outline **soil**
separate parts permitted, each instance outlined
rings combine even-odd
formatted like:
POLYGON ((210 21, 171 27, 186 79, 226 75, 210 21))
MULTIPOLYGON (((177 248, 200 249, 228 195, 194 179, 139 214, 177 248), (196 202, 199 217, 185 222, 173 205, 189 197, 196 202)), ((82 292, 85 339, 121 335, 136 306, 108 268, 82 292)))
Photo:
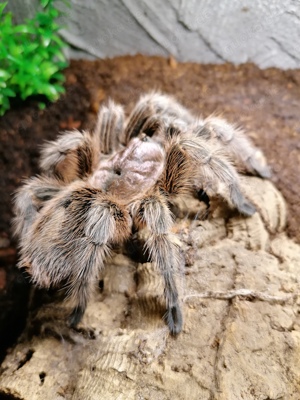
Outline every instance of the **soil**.
POLYGON ((251 64, 236 66, 227 64, 221 65, 202 65, 191 63, 178 63, 172 58, 146 57, 138 55, 95 61, 72 61, 66 72, 66 94, 56 103, 47 105, 46 110, 40 110, 38 104, 41 99, 30 99, 23 103, 17 101, 12 104, 12 108, 0 121, 0 186, 1 192, 0 217, 0 341, 1 345, 0 356, 4 356, 4 349, 13 342, 24 327, 28 292, 27 284, 15 268, 16 258, 16 244, 11 234, 12 202, 12 194, 20 185, 23 179, 39 172, 38 167, 39 150, 44 141, 54 139, 59 131, 71 129, 88 129, 93 127, 99 105, 110 97, 126 106, 127 112, 131 109, 141 93, 154 89, 173 95, 181 102, 196 113, 206 116, 212 113, 221 115, 229 121, 243 127, 256 144, 263 150, 273 171, 272 181, 284 196, 288 207, 286 234, 296 242, 300 244, 300 206, 298 197, 300 150, 300 126, 298 122, 300 101, 300 70, 282 71, 274 68, 262 70, 251 64))

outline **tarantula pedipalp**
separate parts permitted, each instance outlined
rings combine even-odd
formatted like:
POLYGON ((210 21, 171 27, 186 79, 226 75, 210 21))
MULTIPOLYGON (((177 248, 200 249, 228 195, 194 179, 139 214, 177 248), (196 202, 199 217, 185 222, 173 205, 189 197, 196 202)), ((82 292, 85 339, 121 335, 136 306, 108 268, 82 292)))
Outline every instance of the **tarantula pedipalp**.
POLYGON ((248 217, 255 212, 255 208, 244 196, 240 188, 238 173, 230 161, 230 157, 248 171, 266 177, 270 174, 262 153, 252 145, 245 135, 223 120, 218 118, 196 119, 183 107, 170 97, 155 92, 141 97, 126 123, 123 108, 111 102, 106 106, 101 106, 94 132, 65 132, 56 141, 46 144, 42 152, 40 165, 44 175, 29 179, 16 195, 15 212, 15 231, 20 237, 20 259, 19 266, 26 269, 35 284, 45 288, 65 286, 74 307, 69 319, 70 326, 76 326, 82 317, 99 272, 112 245, 130 238, 133 226, 137 229, 146 225, 150 233, 145 245, 151 260, 155 262, 164 280, 164 291, 167 312, 164 316, 172 334, 178 334, 182 328, 182 315, 179 296, 174 275, 182 269, 182 259, 179 248, 171 233, 173 219, 168 204, 172 197, 188 192, 193 193, 197 190, 203 190, 210 195, 219 194, 231 205, 248 217))

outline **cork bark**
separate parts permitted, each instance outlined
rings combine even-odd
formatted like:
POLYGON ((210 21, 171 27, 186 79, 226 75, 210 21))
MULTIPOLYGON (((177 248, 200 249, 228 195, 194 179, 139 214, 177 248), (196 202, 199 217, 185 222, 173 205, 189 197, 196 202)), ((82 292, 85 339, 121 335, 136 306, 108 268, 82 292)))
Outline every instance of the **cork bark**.
POLYGON ((300 387, 300 343, 299 292, 300 247, 285 235, 286 208, 283 198, 272 183, 252 177, 243 177, 244 192, 256 205, 258 211, 250 219, 240 216, 218 203, 212 203, 212 213, 208 220, 200 220, 206 208, 197 200, 190 198, 181 199, 174 207, 177 217, 173 230, 179 240, 185 259, 184 276, 179 276, 185 318, 183 331, 177 338, 171 337, 162 318, 164 311, 161 279, 154 265, 147 263, 136 263, 119 250, 107 263, 103 276, 99 277, 101 287, 90 304, 78 331, 66 328, 64 318, 68 310, 60 303, 48 303, 33 310, 30 314, 25 332, 3 362, 0 380, 0 393, 11 395, 10 399, 35 400, 46 399, 99 400, 133 400, 200 399, 215 400, 299 399, 300 387))

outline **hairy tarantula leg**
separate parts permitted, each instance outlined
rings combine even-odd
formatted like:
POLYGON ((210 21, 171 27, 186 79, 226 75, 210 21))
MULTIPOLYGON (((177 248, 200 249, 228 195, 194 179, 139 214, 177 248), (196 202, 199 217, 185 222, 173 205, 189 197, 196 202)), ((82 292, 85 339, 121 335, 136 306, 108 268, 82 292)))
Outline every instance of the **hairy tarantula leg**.
POLYGON ((107 154, 111 153, 119 148, 124 132, 124 122, 125 116, 123 107, 114 103, 113 101, 109 101, 107 106, 100 107, 98 115, 97 122, 94 133, 95 136, 98 137, 99 143, 99 147, 102 153, 107 154))
POLYGON ((40 166, 43 171, 51 176, 56 177, 68 183, 73 181, 78 178, 83 178, 90 174, 97 159, 97 156, 99 152, 96 141, 89 132, 82 132, 75 130, 73 131, 68 131, 60 135, 57 140, 45 144, 41 152, 40 166))
POLYGON ((68 318, 68 323, 70 327, 76 327, 81 320, 85 312, 89 300, 96 286, 98 274, 103 265, 105 259, 109 253, 109 248, 108 241, 103 240, 103 243, 94 244, 90 243, 85 243, 79 244, 78 252, 82 253, 76 255, 77 263, 74 273, 69 278, 66 286, 67 290, 67 297, 72 300, 72 303, 75 304, 68 318))
POLYGON ((91 293, 96 285, 99 271, 103 264, 105 258, 109 252, 109 245, 113 242, 123 240, 129 236, 131 227, 129 215, 125 208, 117 204, 106 195, 83 182, 74 182, 46 204, 37 217, 21 244, 21 256, 20 267, 25 263, 29 264, 32 281, 41 287, 60 287, 64 284, 67 291, 67 296, 75 305, 68 322, 73 326, 78 323, 84 312, 91 293))
POLYGON ((141 97, 135 107, 132 111, 129 117, 125 131, 124 144, 128 143, 132 137, 138 136, 142 131, 147 130, 151 132, 150 136, 152 136, 154 127, 163 120, 167 125, 172 124, 172 120, 176 121, 175 126, 185 126, 193 121, 193 118, 187 109, 186 109, 174 99, 170 96, 152 92, 141 97), (152 119, 152 123, 148 120, 152 119))
POLYGON ((207 142, 203 142, 203 138, 198 138, 194 136, 186 136, 180 140, 179 144, 188 154, 193 160, 191 168, 199 171, 199 175, 197 177, 197 173, 193 173, 196 184, 201 182, 206 193, 212 186, 215 191, 221 194, 225 199, 239 210, 243 215, 250 216, 254 214, 256 210, 253 204, 245 198, 240 188, 240 184, 238 174, 234 168, 226 158, 220 149, 211 146, 207 146, 207 142))
POLYGON ((146 122, 155 115, 155 112, 150 105, 141 101, 135 106, 135 107, 131 113, 127 122, 124 135, 123 141, 124 145, 128 144, 130 140, 134 137, 138 136, 139 134, 143 132, 143 128, 146 122))
POLYGON ((39 211, 46 203, 48 201, 54 197, 62 188, 58 180, 46 177, 33 177, 35 178, 28 179, 21 189, 18 190, 15 195, 15 201, 14 212, 15 216, 13 220, 14 230, 14 234, 22 238, 27 232, 34 221, 39 211))
POLYGON ((89 209, 87 204, 80 204, 85 195, 82 192, 78 198, 78 203, 79 209, 74 210, 74 217, 83 208, 87 207, 84 222, 84 234, 93 242, 89 244, 90 248, 82 249, 78 248, 74 249, 74 253, 78 260, 77 264, 82 266, 73 271, 70 281, 70 285, 68 289, 70 296, 74 299, 78 299, 78 303, 74 308, 69 318, 70 326, 76 326, 81 319, 85 311, 91 288, 96 280, 100 266, 102 266, 104 260, 109 252, 109 244, 113 242, 121 242, 130 235, 130 226, 131 226, 128 211, 108 198, 99 196, 95 198, 89 209), (90 256, 85 260, 81 254, 88 251, 90 252, 90 256))
POLYGON ((80 305, 75 306, 72 311, 68 318, 68 323, 71 328, 76 328, 82 319, 86 309, 87 304, 84 304, 84 306, 80 305))
POLYGON ((157 195, 153 195, 141 200, 136 215, 138 222, 145 224, 150 231, 150 235, 145 244, 150 255, 151 261, 155 263, 159 269, 163 277, 165 286, 164 291, 167 307, 165 318, 170 331, 174 335, 178 334, 182 329, 182 315, 177 286, 174 277, 175 273, 180 273, 183 265, 178 245, 173 242, 170 230, 173 223, 171 214, 166 202, 162 196, 157 195))
POLYGON ((264 178, 269 178, 271 175, 271 171, 261 150, 255 147, 249 138, 248 139, 242 130, 236 128, 223 119, 215 117, 208 117, 192 130, 196 135, 208 139, 215 138, 221 142, 236 159, 240 160, 242 164, 248 172, 257 174, 264 178))
POLYGON ((161 116, 165 116, 170 117, 177 118, 187 123, 191 123, 193 121, 193 117, 189 110, 188 110, 178 102, 171 96, 165 94, 161 94, 157 92, 152 92, 141 97, 138 103, 143 104, 147 104, 151 106, 155 113, 161 116))

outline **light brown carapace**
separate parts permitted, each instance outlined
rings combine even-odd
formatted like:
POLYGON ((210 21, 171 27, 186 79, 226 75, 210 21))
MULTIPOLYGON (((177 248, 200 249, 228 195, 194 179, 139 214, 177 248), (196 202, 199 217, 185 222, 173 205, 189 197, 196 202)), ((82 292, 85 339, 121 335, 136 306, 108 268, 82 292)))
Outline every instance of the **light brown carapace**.
POLYGON ((179 248, 171 233, 173 219, 168 205, 174 197, 184 193, 205 194, 206 198, 216 195, 223 197, 229 205, 249 217, 256 211, 254 207, 244 196, 239 185, 239 176, 235 166, 242 167, 246 172, 268 177, 270 173, 263 155, 242 132, 220 118, 212 117, 205 119, 196 118, 171 97, 157 93, 151 93, 141 97, 126 122, 123 108, 110 101, 107 106, 101 106, 94 132, 65 132, 55 141, 46 144, 42 151, 40 164, 43 174, 28 180, 16 195, 15 208, 15 230, 20 239, 20 268, 25 268, 36 285, 47 288, 64 286, 74 307, 69 319, 70 326, 76 326, 82 317, 100 271, 112 245, 129 240, 133 230, 146 226, 150 232, 145 246, 151 261, 155 262, 164 280, 164 293, 166 301, 166 321, 172 334, 178 334, 182 328, 182 313, 174 275, 182 270, 182 259, 179 248))

